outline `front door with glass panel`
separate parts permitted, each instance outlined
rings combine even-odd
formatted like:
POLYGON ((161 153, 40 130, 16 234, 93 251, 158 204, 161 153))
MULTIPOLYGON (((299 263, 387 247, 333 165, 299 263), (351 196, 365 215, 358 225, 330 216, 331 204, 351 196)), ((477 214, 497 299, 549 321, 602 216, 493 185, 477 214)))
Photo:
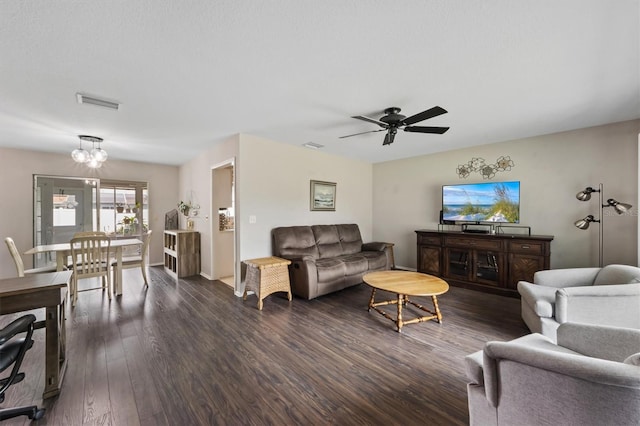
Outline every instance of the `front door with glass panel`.
MULTIPOLYGON (((43 245, 69 242, 76 232, 95 230, 98 226, 95 207, 98 184, 97 180, 78 178, 72 178, 41 176, 34 176, 34 245, 43 245)), ((55 263, 55 255, 51 253, 44 253, 36 256, 35 266, 39 267, 55 263)))

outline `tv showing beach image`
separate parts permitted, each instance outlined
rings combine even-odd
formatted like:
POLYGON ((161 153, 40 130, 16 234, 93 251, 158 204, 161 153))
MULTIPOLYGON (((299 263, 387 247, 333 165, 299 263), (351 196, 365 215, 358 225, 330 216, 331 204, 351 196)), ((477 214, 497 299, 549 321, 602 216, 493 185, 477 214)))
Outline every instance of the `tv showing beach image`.
POLYGON ((486 222, 519 223, 520 197, 520 182, 515 180, 510 182, 486 182, 471 184, 446 185, 442 187, 442 202, 443 220, 461 222, 486 222))

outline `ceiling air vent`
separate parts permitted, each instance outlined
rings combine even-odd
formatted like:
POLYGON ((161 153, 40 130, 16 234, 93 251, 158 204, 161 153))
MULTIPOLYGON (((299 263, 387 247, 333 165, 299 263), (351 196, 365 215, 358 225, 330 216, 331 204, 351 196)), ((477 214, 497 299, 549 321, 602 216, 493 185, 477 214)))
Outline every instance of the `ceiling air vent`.
POLYGON ((83 94, 77 92, 76 96, 78 104, 89 104, 115 110, 119 110, 119 103, 83 94))
POLYGON ((303 145, 303 146, 308 148, 315 149, 319 149, 325 146, 323 145, 312 142, 308 142, 304 144, 303 145))

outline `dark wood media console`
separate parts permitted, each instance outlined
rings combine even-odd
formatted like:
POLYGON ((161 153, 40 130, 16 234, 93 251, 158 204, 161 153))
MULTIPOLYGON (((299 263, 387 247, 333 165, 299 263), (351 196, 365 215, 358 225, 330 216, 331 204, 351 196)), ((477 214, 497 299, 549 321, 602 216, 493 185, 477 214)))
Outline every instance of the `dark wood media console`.
POLYGON ((446 280, 449 284, 501 295, 518 297, 517 283, 522 280, 531 282, 536 271, 550 268, 550 244, 554 237, 542 235, 519 235, 466 233, 454 231, 417 230, 417 271, 437 276, 446 280))

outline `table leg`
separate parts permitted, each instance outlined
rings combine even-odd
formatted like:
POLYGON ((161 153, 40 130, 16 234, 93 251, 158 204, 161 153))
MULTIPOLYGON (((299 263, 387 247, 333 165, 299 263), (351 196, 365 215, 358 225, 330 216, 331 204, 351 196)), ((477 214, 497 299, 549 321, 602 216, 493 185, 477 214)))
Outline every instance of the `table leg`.
POLYGON ((403 325, 402 316, 402 308, 404 299, 404 295, 398 293, 397 298, 397 331, 400 332, 403 325))
POLYGON ((117 260, 115 281, 115 295, 117 296, 122 294, 122 247, 118 246, 120 247, 116 247, 116 260, 117 260))
POLYGON ((46 307, 45 332, 46 339, 45 343, 46 347, 45 352, 45 386, 43 394, 43 399, 55 396, 60 393, 61 371, 66 365, 66 360, 63 354, 65 349, 64 340, 66 336, 64 321, 64 313, 59 312, 61 305, 46 307))
POLYGON ((431 297, 434 305, 436 316, 439 323, 442 323, 442 316, 438 305, 437 298, 435 295, 431 297))
POLYGON ((57 251, 56 254, 56 271, 60 271, 64 270, 64 260, 67 255, 68 254, 64 251, 57 251))
POLYGON ((371 308, 372 308, 374 304, 374 300, 375 296, 376 288, 372 288, 372 291, 368 307, 368 312, 369 312, 371 308))

